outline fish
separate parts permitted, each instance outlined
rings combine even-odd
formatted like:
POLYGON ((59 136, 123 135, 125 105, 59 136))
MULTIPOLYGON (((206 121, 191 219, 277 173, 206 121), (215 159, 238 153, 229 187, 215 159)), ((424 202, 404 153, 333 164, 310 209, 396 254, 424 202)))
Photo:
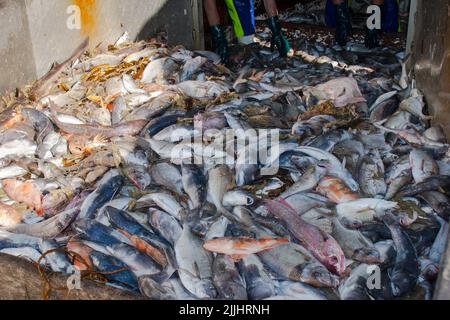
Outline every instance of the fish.
POLYGON ((128 266, 118 259, 113 257, 97 251, 93 251, 90 255, 93 265, 97 271, 103 273, 108 282, 118 287, 135 292, 139 291, 139 285, 137 280, 133 273, 128 269, 128 266))
POLYGON ((431 156, 424 152, 416 149, 410 152, 410 160, 412 171, 413 178, 416 184, 424 182, 428 177, 439 175, 439 167, 437 163, 431 156))
POLYGON ((376 265, 361 264, 352 270, 350 274, 342 283, 339 287, 339 293, 341 300, 371 300, 367 284, 368 279, 371 274, 372 273, 368 272, 371 268, 376 267, 376 265))
POLYGON ((85 200, 80 208, 80 212, 77 219, 89 219, 95 216, 96 211, 113 198, 114 196, 123 185, 124 179, 122 175, 115 169, 110 171, 98 182, 96 190, 91 193, 85 200))
POLYGON ((295 238, 332 272, 338 275, 342 275, 345 270, 345 257, 341 247, 333 237, 314 226, 305 222, 287 202, 283 200, 275 201, 271 200, 266 202, 266 206, 273 215, 284 222, 289 230, 295 238))
POLYGON ((61 248, 56 241, 52 240, 41 240, 39 243, 39 247, 40 251, 45 257, 46 261, 50 266, 53 271, 66 274, 70 274, 70 271, 72 267, 72 263, 69 260, 64 252, 57 250, 61 248))
MULTIPOLYGON (((150 40, 132 41, 126 33, 117 41, 87 52, 84 42, 73 56, 36 82, 0 97, 0 252, 38 263, 50 273, 94 275, 102 283, 151 300, 301 300, 390 300, 432 297, 437 277, 442 276, 441 260, 448 235, 450 154, 444 129, 433 124, 430 105, 405 66, 407 58, 397 45, 388 41, 370 55, 358 45, 350 44, 348 49, 328 44, 327 36, 287 28, 284 32, 296 49, 286 60, 270 49, 271 34, 256 26, 257 42, 233 53, 230 66, 223 66, 216 53, 169 45, 163 33, 150 40), (378 274, 382 289, 372 289, 373 282, 378 274)), ((315 1, 280 11, 280 21, 305 21, 324 25, 324 1, 315 1)), ((353 1, 352 10, 366 14, 361 1, 353 1)))
POLYGON ((416 250, 409 237, 391 214, 384 216, 384 221, 391 232, 397 254, 394 266, 389 271, 390 290, 392 291, 393 296, 398 297, 403 295, 410 291, 415 285, 418 279, 420 272, 418 259, 416 250))
POLYGON ((213 268, 212 270, 213 259, 212 254, 204 249, 202 242, 198 237, 193 234, 189 226, 186 223, 183 227, 183 233, 174 246, 178 267, 178 274, 183 285, 191 294, 200 299, 211 298, 216 298, 218 294, 213 282, 213 268))
POLYGON ((319 149, 310 147, 300 147, 296 149, 300 152, 304 153, 319 160, 325 160, 329 161, 330 167, 328 171, 330 175, 334 175, 344 181, 352 191, 359 191, 359 185, 354 179, 351 174, 339 160, 333 155, 329 153, 319 149))
POLYGON ((182 232, 182 228, 180 224, 176 218, 162 211, 155 209, 149 209, 149 223, 158 234, 159 234, 167 241, 173 246, 181 236, 182 232))
POLYGON ((387 211, 397 208, 398 204, 397 202, 373 198, 362 198, 360 199, 339 204, 336 207, 336 211, 337 215, 341 222, 348 226, 359 226, 365 223, 373 222, 376 217, 383 217, 387 211))
POLYGON ((182 220, 182 219, 186 214, 186 209, 184 205, 178 201, 175 197, 168 193, 161 192, 159 193, 151 193, 142 197, 138 200, 137 204, 149 202, 153 202, 164 211, 168 213, 174 217, 178 220, 182 220))
POLYGON ((76 254, 72 261, 74 266, 81 271, 85 271, 90 269, 94 269, 94 265, 90 255, 93 253, 93 249, 79 241, 72 239, 67 243, 66 247, 68 251, 71 255, 76 254))
POLYGON ((174 289, 171 284, 167 282, 160 284, 156 281, 149 275, 145 275, 138 278, 138 283, 141 294, 145 297, 152 300, 163 300, 161 301, 170 300, 177 300, 177 295, 174 289))
POLYGON ((350 201, 358 200, 359 196, 351 191, 340 179, 328 176, 323 178, 319 183, 316 189, 319 193, 325 196, 330 200, 338 204, 343 203, 350 201))
POLYGON ((195 211, 201 209, 204 204, 206 200, 207 194, 207 181, 202 171, 198 166, 191 164, 182 164, 182 180, 183 188, 188 195, 190 199, 190 209, 195 211))
POLYGON ((234 184, 234 179, 232 174, 229 168, 225 165, 221 165, 209 171, 208 177, 207 196, 216 207, 218 211, 222 214, 224 214, 228 219, 230 216, 233 221, 234 219, 231 214, 226 210, 223 205, 223 198, 226 192, 232 189, 234 184))
POLYGON ((151 170, 151 176, 153 180, 158 184, 167 188, 179 194, 183 194, 183 185, 182 176, 178 168, 169 163, 163 162, 155 165, 151 170))
POLYGON ((247 255, 241 259, 238 263, 238 269, 243 277, 245 281, 247 297, 251 300, 262 300, 266 299, 275 295, 275 290, 274 285, 271 280, 269 275, 265 269, 261 261, 257 255, 247 255))
POLYGON ((151 176, 150 174, 144 166, 132 165, 128 165, 130 166, 126 166, 123 170, 124 175, 140 190, 145 190, 151 183, 151 176))
POLYGON ((231 190, 225 193, 223 197, 222 203, 224 207, 249 206, 253 205, 255 201, 253 195, 249 193, 242 190, 236 189, 235 190, 231 190))
POLYGON ((450 185, 450 176, 441 175, 439 176, 434 176, 426 179, 422 182, 415 185, 407 185, 403 187, 397 195, 399 197, 414 196, 424 192, 432 191, 436 191, 440 189, 447 190, 450 185))
POLYGON ((436 218, 440 225, 440 229, 438 234, 433 244, 430 249, 429 256, 430 260, 436 264, 438 266, 441 262, 441 258, 445 250, 445 244, 448 237, 448 233, 449 229, 448 222, 443 219, 439 217, 436 217, 436 218))
POLYGON ((259 253, 258 255, 262 262, 272 271, 279 276, 289 280, 302 282, 320 288, 335 288, 338 284, 338 278, 330 272, 304 248, 301 246, 293 243, 289 243, 277 247, 273 249, 259 253))
POLYGON ((385 167, 381 157, 378 151, 372 151, 367 154, 360 160, 359 169, 359 184, 361 187, 361 191, 366 195, 370 197, 384 197, 387 191, 387 186, 385 180, 385 167))
POLYGON ((0 202, 0 227, 4 227, 9 228, 14 227, 20 224, 23 220, 23 214, 18 210, 14 207, 0 202))
POLYGON ((37 214, 41 216, 44 214, 44 210, 42 206, 42 200, 43 196, 42 193, 36 185, 31 181, 23 182, 18 180, 12 179, 6 179, 2 181, 3 190, 12 200, 23 203, 35 209, 37 214))
POLYGON ((277 296, 273 297, 273 300, 297 300, 306 301, 310 300, 312 301, 325 300, 329 300, 328 296, 321 292, 321 290, 300 282, 288 281, 278 281, 276 288, 277 296))
POLYGON ((19 224, 6 228, 9 232, 37 237, 45 239, 54 239, 64 231, 72 222, 78 215, 80 211, 77 207, 58 214, 53 217, 46 220, 42 222, 30 225, 26 224, 19 224))
POLYGON ((169 248, 170 247, 165 241, 155 234, 141 225, 130 215, 125 211, 119 210, 112 207, 106 207, 105 213, 110 223, 130 240, 138 250, 147 254, 164 267, 168 266, 168 255, 170 255, 169 248))
POLYGON ((215 258, 212 266, 213 274, 213 282, 218 292, 218 296, 220 299, 233 300, 248 300, 247 289, 244 281, 237 269, 233 260, 229 256, 219 254, 215 258))
POLYGON ((368 239, 360 232, 356 230, 347 229, 346 227, 342 225, 340 221, 336 217, 332 219, 333 226, 331 234, 341 246, 344 253, 347 258, 353 260, 363 263, 372 264, 381 264, 381 259, 380 254, 372 242, 368 239))
POLYGON ((49 94, 55 83, 59 77, 65 70, 66 68, 77 60, 83 55, 87 48, 89 43, 89 38, 86 38, 74 52, 72 56, 61 64, 55 64, 51 71, 49 73, 34 84, 30 91, 30 96, 33 101, 37 101, 49 94))
POLYGON ((56 114, 52 106, 52 119, 56 126, 62 131, 68 134, 81 135, 86 135, 94 137, 97 136, 101 136, 107 139, 112 137, 129 136, 135 136, 139 134, 147 124, 149 122, 146 120, 135 120, 127 122, 123 122, 116 125, 110 126, 95 125, 83 124, 76 125, 60 122, 57 117, 56 114))
MULTIPOLYGON (((81 240, 89 241, 91 243, 96 243, 101 245, 120 244, 124 243, 132 246, 132 241, 130 240, 124 235, 117 230, 98 222, 94 220, 80 219, 75 221, 72 225, 73 229, 81 240)), ((95 250, 98 250, 97 247, 91 247, 95 250)))
POLYGON ((106 247, 107 252, 113 257, 123 262, 134 275, 137 278, 148 275, 153 276, 157 278, 159 277, 163 280, 168 277, 162 271, 159 265, 152 259, 148 256, 142 253, 137 249, 127 244, 122 243, 118 244, 114 244, 108 245, 106 247))
POLYGON ((37 110, 29 108, 25 108, 20 111, 25 120, 32 124, 36 132, 36 143, 41 144, 46 136, 51 132, 55 130, 52 123, 45 114, 37 110))
POLYGON ((432 119, 432 117, 431 116, 427 116, 422 113, 422 109, 423 109, 425 105, 423 101, 423 97, 417 97, 411 96, 405 100, 400 103, 399 108, 401 110, 406 111, 412 114, 422 120, 427 121, 432 119))
POLYGON ((309 191, 315 188, 323 178, 324 178, 328 171, 328 167, 327 162, 320 162, 313 165, 309 168, 307 170, 294 185, 291 186, 288 190, 281 194, 282 198, 286 198, 296 193, 304 192, 309 191))
POLYGON ((259 252, 272 249, 276 246, 289 242, 289 240, 285 238, 275 239, 265 238, 261 239, 239 238, 218 238, 206 241, 203 246, 205 250, 218 253, 224 254, 230 256, 234 261, 238 261, 242 259, 246 255, 259 253, 259 252))
POLYGON ((437 191, 430 191, 419 194, 418 197, 427 202, 440 217, 446 220, 450 217, 450 213, 449 200, 446 195, 443 194, 437 191))

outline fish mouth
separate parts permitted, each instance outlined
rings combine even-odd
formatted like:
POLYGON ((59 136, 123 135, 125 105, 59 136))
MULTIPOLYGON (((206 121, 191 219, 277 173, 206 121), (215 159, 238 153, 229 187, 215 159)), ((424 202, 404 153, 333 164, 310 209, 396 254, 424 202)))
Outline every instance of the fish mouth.
POLYGON ((354 260, 364 263, 369 264, 378 264, 382 263, 382 260, 379 252, 374 250, 361 249, 356 251, 353 257, 354 260))
POLYGON ((337 288, 340 282, 338 277, 330 273, 325 267, 321 266, 314 266, 312 267, 307 267, 303 269, 300 275, 300 280, 315 287, 322 288, 337 288))

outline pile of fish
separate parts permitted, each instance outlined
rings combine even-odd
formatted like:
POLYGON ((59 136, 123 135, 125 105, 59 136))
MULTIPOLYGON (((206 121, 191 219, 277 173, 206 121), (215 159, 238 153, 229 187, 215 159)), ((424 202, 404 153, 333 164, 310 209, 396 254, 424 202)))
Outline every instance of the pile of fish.
POLYGON ((103 276, 109 285, 133 291, 151 299, 401 299, 419 291, 420 298, 431 298, 448 232, 450 155, 442 128, 430 126, 423 95, 408 78, 404 67, 396 61, 403 55, 385 47, 370 55, 339 51, 305 39, 298 43, 294 57, 281 59, 262 43, 234 49, 230 69, 220 64, 218 55, 207 51, 190 51, 180 47, 169 47, 156 41, 129 42, 125 37, 112 46, 88 51, 85 41, 68 60, 55 66, 45 77, 11 97, 5 97, 0 116, 0 253, 17 256, 42 264, 49 271, 72 274, 75 267, 84 273, 95 272, 103 276), (243 162, 245 151, 266 148, 262 142, 272 130, 278 130, 279 144, 269 145, 267 161, 243 162), (224 136, 233 128, 232 144, 248 132, 261 133, 243 149, 223 146, 224 136))

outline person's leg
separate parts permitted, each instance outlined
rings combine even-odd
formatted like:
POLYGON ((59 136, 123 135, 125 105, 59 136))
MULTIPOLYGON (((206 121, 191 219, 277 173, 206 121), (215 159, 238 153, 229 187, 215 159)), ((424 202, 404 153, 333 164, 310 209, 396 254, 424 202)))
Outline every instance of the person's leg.
POLYGON ((264 0, 264 4, 266 12, 269 18, 271 17, 278 16, 278 10, 277 5, 275 0, 264 0))
POLYGON ((207 17, 211 30, 212 40, 215 52, 220 56, 222 63, 228 64, 229 58, 229 54, 228 45, 224 29, 220 24, 220 17, 218 11, 216 0, 204 0, 204 6, 207 17))
POLYGON ((220 18, 217 6, 216 0, 204 0, 204 7, 207 18, 210 26, 219 25, 220 23, 220 18))
POLYGON ((351 35, 351 29, 352 29, 351 25, 350 16, 346 0, 332 0, 334 7, 335 5, 336 23, 336 30, 335 39, 337 43, 341 46, 346 46, 348 37, 351 35))
POLYGON ((253 0, 225 0, 226 5, 233 24, 235 34, 239 42, 243 44, 249 44, 254 42, 255 27, 254 8, 253 0))
POLYGON ((291 49, 288 41, 283 34, 280 23, 279 22, 277 5, 275 0, 264 0, 265 7, 268 18, 266 21, 267 24, 271 30, 272 34, 272 48, 276 47, 279 52, 281 57, 287 57, 291 49))

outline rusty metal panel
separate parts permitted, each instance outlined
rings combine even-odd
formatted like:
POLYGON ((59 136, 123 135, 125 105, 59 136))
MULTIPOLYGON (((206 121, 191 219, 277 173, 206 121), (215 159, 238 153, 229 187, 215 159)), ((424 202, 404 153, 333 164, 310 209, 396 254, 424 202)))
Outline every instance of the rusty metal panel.
POLYGON ((424 93, 432 115, 435 115, 435 123, 443 126, 448 136, 450 137, 450 20, 450 0, 418 0, 418 12, 416 19, 415 33, 412 51, 413 53, 414 69, 418 86, 424 93))
MULTIPOLYGON (((446 132, 447 135, 450 139, 450 0, 417 0, 417 13, 415 17, 415 31, 412 44, 412 66, 414 69, 418 88, 424 92, 429 108, 429 112, 435 116, 434 123, 442 126, 446 132)), ((435 299, 440 300, 450 300, 450 240, 442 260, 441 274, 437 284, 435 295, 435 299)))

